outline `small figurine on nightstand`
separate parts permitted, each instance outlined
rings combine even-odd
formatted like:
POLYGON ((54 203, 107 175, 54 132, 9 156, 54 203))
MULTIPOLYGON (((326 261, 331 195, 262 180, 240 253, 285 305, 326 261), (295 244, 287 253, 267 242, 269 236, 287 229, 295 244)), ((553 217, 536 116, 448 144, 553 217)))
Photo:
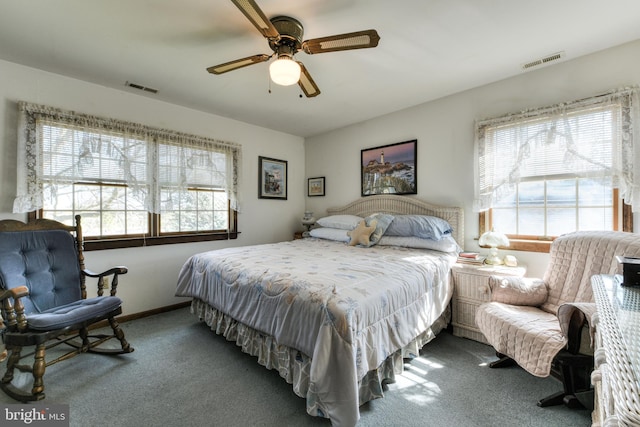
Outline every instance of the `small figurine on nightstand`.
POLYGON ((310 231, 311 227, 315 224, 316 220, 313 216, 313 212, 309 211, 305 211, 304 216, 301 221, 302 223, 306 228, 306 230, 302 233, 302 237, 309 237, 310 235, 310 231))
POLYGON ((506 255, 504 258, 504 264, 509 267, 517 267, 518 263, 517 259, 515 256, 511 255, 506 255))

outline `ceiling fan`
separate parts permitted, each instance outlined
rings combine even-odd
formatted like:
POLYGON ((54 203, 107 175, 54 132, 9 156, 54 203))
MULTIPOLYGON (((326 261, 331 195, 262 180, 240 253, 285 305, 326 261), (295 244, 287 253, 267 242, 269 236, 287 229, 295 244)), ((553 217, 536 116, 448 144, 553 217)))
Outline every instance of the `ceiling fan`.
POLYGON ((376 30, 372 29, 307 40, 302 40, 304 30, 302 24, 296 19, 286 16, 278 16, 268 19, 254 0, 231 0, 267 40, 274 53, 270 55, 259 54, 209 67, 207 71, 213 74, 221 74, 258 63, 265 62, 276 56, 276 60, 270 65, 270 75, 275 84, 286 85, 298 84, 307 97, 314 97, 320 94, 320 90, 303 64, 294 59, 294 55, 301 50, 308 54, 314 54, 337 51, 376 47, 380 38, 376 30))

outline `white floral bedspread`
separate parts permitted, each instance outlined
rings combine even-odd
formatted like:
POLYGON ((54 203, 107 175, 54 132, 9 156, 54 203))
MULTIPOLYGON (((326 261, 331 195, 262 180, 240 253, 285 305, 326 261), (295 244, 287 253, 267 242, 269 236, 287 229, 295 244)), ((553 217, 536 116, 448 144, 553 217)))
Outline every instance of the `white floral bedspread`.
POLYGON ((455 255, 426 250, 376 246, 370 248, 352 247, 343 243, 317 239, 304 239, 288 242, 223 249, 197 254, 187 260, 179 274, 176 296, 196 297, 250 327, 274 337, 279 344, 298 349, 312 358, 310 388, 319 398, 319 407, 334 425, 353 426, 359 418, 358 401, 358 382, 369 370, 377 368, 391 354, 405 346, 426 329, 445 311, 452 294, 452 288, 449 282, 449 271, 456 259, 455 255))

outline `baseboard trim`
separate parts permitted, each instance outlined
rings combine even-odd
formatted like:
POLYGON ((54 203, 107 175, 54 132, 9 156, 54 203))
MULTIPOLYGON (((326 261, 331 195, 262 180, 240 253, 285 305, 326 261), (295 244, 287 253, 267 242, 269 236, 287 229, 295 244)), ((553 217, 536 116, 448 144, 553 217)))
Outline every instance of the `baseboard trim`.
MULTIPOLYGON (((164 313, 178 309, 179 309, 191 306, 191 301, 184 301, 184 302, 140 312, 130 314, 116 317, 116 320, 120 323, 122 323, 147 317, 158 314, 164 313)), ((90 329, 92 329, 109 326, 107 319, 93 324, 90 329)))
POLYGON ((120 316, 117 317, 118 322, 125 322, 142 318, 183 308, 187 307, 191 305, 191 301, 187 301, 179 303, 154 309, 136 313, 120 316))

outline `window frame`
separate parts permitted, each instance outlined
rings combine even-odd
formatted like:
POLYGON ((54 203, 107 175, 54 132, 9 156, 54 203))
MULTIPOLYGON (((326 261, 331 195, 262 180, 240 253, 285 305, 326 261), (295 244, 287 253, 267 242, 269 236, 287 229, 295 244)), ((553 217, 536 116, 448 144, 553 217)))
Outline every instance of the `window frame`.
MULTIPOLYGON (((555 240, 556 236, 551 237, 514 235, 507 234, 509 241, 509 247, 501 248, 507 250, 549 253, 551 244, 555 240)), ((633 232, 633 216, 631 206, 623 202, 619 194, 619 189, 613 188, 613 230, 619 230, 629 232, 633 232)), ((479 236, 493 228, 492 209, 479 212, 479 236)))
MULTIPOLYGON (((112 238, 98 238, 84 237, 84 251, 126 248, 197 242, 207 241, 230 240, 236 239, 239 237, 237 212, 229 207, 229 231, 195 232, 184 232, 180 234, 172 234, 160 233, 160 214, 148 213, 150 230, 148 235, 115 236, 112 238)), ((43 218, 43 210, 28 212, 28 221, 43 218)))
MULTIPOLYGON (((44 194, 50 185, 72 185, 71 191, 75 194, 77 185, 96 185, 102 188, 119 187, 135 189, 141 182, 131 169, 112 169, 125 178, 121 181, 117 176, 97 174, 93 176, 80 173, 67 174, 72 169, 63 164, 65 176, 52 174, 46 162, 50 159, 44 155, 48 133, 40 133, 41 127, 51 126, 63 129, 69 129, 91 138, 93 134, 110 138, 120 138, 144 145, 142 161, 151 168, 147 177, 152 184, 147 191, 149 196, 141 211, 139 205, 132 211, 127 211, 128 204, 117 208, 121 212, 138 212, 142 221, 147 214, 147 224, 134 225, 135 231, 125 235, 86 236, 87 228, 83 237, 85 250, 96 250, 233 239, 238 238, 238 179, 241 174, 242 149, 240 144, 113 119, 94 116, 20 101, 18 105, 18 178, 14 212, 27 214, 28 221, 45 217, 44 194), (161 232, 161 220, 163 204, 159 191, 164 188, 173 188, 169 193, 171 197, 182 197, 183 193, 198 189, 226 194, 226 210, 219 199, 214 205, 205 207, 205 211, 215 214, 226 213, 226 228, 195 231, 173 231, 161 232), (185 152, 182 162, 159 162, 158 150, 165 146, 172 146, 185 152), (196 176, 199 168, 208 174, 196 176)), ((87 139, 80 148, 92 150, 79 152, 71 146, 59 152, 69 154, 71 159, 86 159, 85 152, 101 161, 103 141, 87 139)), ((140 164, 138 152, 115 151, 123 165, 140 164)), ((83 212, 72 204, 69 208, 57 210, 62 214, 68 211, 74 216, 83 212)), ((100 201, 100 207, 89 210, 103 216, 109 210, 100 201)), ((54 198, 52 213, 56 212, 56 202, 54 198)), ((214 227, 216 223, 207 222, 206 226, 214 227)))
MULTIPOLYGON (((549 118, 548 127, 540 129, 537 133, 527 134, 527 128, 523 129, 523 139, 514 139, 515 144, 541 143, 540 137, 554 138, 557 132, 562 136, 563 126, 556 127, 555 120, 563 124, 573 119, 580 120, 580 115, 592 111, 605 113, 609 105, 615 113, 612 117, 613 131, 612 149, 613 157, 607 171, 613 182, 610 204, 602 206, 611 209, 612 230, 633 232, 633 211, 639 211, 640 192, 636 188, 634 159, 639 158, 640 147, 634 142, 640 135, 634 128, 636 123, 640 123, 640 106, 638 87, 626 87, 586 98, 539 108, 534 108, 493 118, 477 120, 475 126, 475 141, 474 210, 478 212, 479 236, 493 228, 494 205, 498 190, 506 183, 512 185, 521 182, 515 168, 527 167, 524 161, 528 161, 528 156, 517 153, 517 161, 513 156, 510 164, 508 159, 504 169, 484 169, 496 156, 503 157, 493 144, 500 141, 486 143, 487 129, 514 129, 516 133, 519 127, 543 123, 549 118)), ((511 241, 508 249, 538 252, 548 252, 554 237, 515 235, 507 235, 511 241)), ((558 164, 551 163, 550 171, 541 175, 539 181, 555 176, 554 169, 558 164)), ((580 155, 574 144, 571 155, 580 155)), ((529 176, 524 170, 527 180, 534 181, 534 175, 529 176)), ((605 165, 608 163, 598 163, 596 158, 591 165, 605 165)), ((565 133, 570 140, 572 133, 565 133)), ((581 157, 589 163, 589 157, 581 157)), ((528 150, 523 144, 521 148, 528 150)))

